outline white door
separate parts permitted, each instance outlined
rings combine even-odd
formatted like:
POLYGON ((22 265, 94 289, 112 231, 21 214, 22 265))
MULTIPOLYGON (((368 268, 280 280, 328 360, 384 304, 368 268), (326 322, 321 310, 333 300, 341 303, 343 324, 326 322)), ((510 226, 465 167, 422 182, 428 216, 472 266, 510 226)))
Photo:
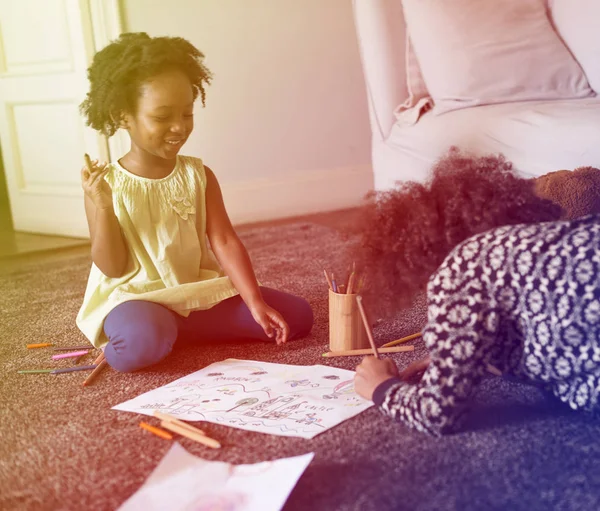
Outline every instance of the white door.
POLYGON ((107 140, 86 126, 78 108, 88 89, 86 70, 97 47, 106 43, 108 39, 118 32, 114 16, 118 11, 117 1, 95 0, 0 0, 0 142, 14 226, 15 230, 78 237, 88 237, 79 172, 85 151, 93 158, 109 159, 107 140))

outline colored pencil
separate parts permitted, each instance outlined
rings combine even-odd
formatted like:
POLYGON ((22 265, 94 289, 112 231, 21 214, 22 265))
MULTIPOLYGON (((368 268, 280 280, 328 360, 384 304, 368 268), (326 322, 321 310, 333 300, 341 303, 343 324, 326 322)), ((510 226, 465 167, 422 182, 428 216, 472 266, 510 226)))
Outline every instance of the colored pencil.
POLYGON ((105 358, 103 350, 95 360, 94 359, 94 364, 97 365, 101 363, 104 359, 105 358))
POLYGON ((88 349, 86 350, 79 351, 68 353, 64 353, 51 356, 53 360, 58 360, 66 358, 80 357, 88 354, 90 350, 88 349))
POLYGON ((194 432, 185 427, 179 425, 169 421, 161 421, 161 427, 202 444, 212 448, 220 448, 221 444, 216 440, 200 434, 194 432))
POLYGON ((55 370, 53 369, 36 369, 32 370, 21 370, 17 371, 19 375, 20 374, 36 374, 47 373, 51 373, 55 370))
POLYGON ((53 346, 53 343, 37 343, 33 344, 28 344, 26 345, 27 349, 42 348, 46 347, 53 346))
POLYGON ((339 289, 339 293, 341 294, 345 294, 345 285, 343 284, 341 284, 338 289, 339 289))
POLYGON ((422 336, 422 332, 419 332, 414 334, 404 337, 400 339, 389 342, 383 345, 382 348, 392 347, 397 345, 414 339, 422 336))
POLYGON ((326 270, 324 269, 323 271, 329 287, 329 289, 333 290, 332 284, 328 274, 326 270))
POLYGON ((365 276, 364 275, 360 275, 362 276, 360 277, 356 291, 357 294, 360 293, 364 285, 365 280, 365 276))
POLYGON ((374 342, 372 331, 367 319, 366 314, 362 302, 362 298, 359 294, 356 298, 358 307, 360 312, 367 335, 373 351, 373 355, 378 359, 380 358, 378 352, 377 348, 374 342))
POLYGON ((87 167, 90 172, 92 172, 93 168, 93 165, 89 155, 86 152, 84 155, 84 159, 87 167))
POLYGON ((496 376, 502 376, 503 373, 498 369, 494 366, 490 364, 487 364, 486 367, 487 371, 495 375, 496 376))
MULTIPOLYGON (((337 357, 342 356, 356 356, 367 355, 372 353, 372 348, 366 349, 361 349, 341 351, 337 351, 329 352, 322 354, 322 357, 329 358, 337 357)), ((379 348, 378 351, 380 353, 394 353, 414 351, 414 346, 410 345, 411 346, 402 346, 387 348, 379 348)))
POLYGON ((331 275, 331 279, 333 290, 336 293, 338 293, 338 289, 334 274, 333 272, 331 275))
POLYGON ((155 410, 154 412, 154 416, 162 420, 166 421, 171 422, 185 428, 189 429, 189 430, 202 435, 206 435, 204 431, 174 417, 174 416, 155 410))
POLYGON ((166 431, 151 425, 144 422, 142 422, 138 425, 142 428, 154 434, 155 435, 167 440, 172 440, 172 435, 166 431))
POLYGON ((103 354, 94 362, 96 362, 101 359, 101 360, 97 365, 97 366, 93 371, 87 378, 83 383, 83 386, 86 386, 90 384, 93 380, 102 370, 107 364, 107 362, 103 354))
POLYGON ((352 271, 348 280, 347 290, 347 294, 352 294, 354 290, 354 284, 356 276, 357 275, 353 272, 352 271))
POLYGON ((352 293, 354 278, 356 270, 356 264, 357 263, 353 262, 351 272, 350 270, 349 275, 346 284, 346 293, 348 294, 352 294, 352 293))
POLYGON ((92 350, 96 349, 92 346, 88 345, 77 346, 65 347, 55 347, 54 346, 53 351, 65 351, 86 350, 92 350))
POLYGON ((73 372, 88 370, 92 370, 96 369, 97 365, 88 365, 84 366, 77 366, 68 368, 56 369, 52 371, 52 374, 59 374, 73 372))

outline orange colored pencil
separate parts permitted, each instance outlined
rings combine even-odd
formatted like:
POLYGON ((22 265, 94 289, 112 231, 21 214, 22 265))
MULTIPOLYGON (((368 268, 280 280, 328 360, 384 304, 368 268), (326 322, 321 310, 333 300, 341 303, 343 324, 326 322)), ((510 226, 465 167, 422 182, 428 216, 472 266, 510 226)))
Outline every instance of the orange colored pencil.
POLYGON ((153 426, 142 421, 139 425, 141 428, 146 430, 164 439, 171 440, 173 438, 171 434, 159 428, 153 426))
POLYGON ((27 349, 42 348, 51 346, 55 345, 52 343, 37 343, 33 344, 28 344, 26 345, 27 349))

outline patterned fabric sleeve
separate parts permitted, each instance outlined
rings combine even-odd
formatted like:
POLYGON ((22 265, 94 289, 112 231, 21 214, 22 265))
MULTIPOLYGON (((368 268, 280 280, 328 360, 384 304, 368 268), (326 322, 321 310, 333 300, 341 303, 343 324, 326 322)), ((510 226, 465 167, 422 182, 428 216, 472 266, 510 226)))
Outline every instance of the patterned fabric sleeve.
POLYGON ((470 395, 481 379, 485 370, 487 358, 492 348, 498 327, 498 314, 494 307, 495 301, 490 297, 487 280, 484 276, 483 247, 488 239, 476 237, 461 245, 450 255, 430 280, 428 288, 428 323, 423 332, 423 338, 430 352, 431 362, 418 385, 413 385, 398 381, 383 382, 388 387, 380 407, 385 414, 418 430, 437 436, 453 430, 457 425, 470 395))

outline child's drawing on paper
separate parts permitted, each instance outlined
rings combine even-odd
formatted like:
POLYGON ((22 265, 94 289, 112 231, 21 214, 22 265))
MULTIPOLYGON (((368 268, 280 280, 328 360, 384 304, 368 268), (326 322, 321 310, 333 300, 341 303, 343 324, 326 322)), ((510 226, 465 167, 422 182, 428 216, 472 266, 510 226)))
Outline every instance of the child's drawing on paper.
POLYGON ((140 489, 120 507, 118 511, 223 511, 280 511, 297 482, 315 455, 311 453, 295 457, 248 465, 232 465, 228 463, 207 461, 190 454, 178 442, 174 444, 140 489))
POLYGON ((352 371, 318 365, 312 366, 297 366, 231 359, 214 364, 157 389, 150 391, 122 404, 117 405, 113 409, 151 415, 157 410, 191 421, 207 421, 249 430, 280 435, 310 438, 354 416, 372 405, 354 392, 352 371))

